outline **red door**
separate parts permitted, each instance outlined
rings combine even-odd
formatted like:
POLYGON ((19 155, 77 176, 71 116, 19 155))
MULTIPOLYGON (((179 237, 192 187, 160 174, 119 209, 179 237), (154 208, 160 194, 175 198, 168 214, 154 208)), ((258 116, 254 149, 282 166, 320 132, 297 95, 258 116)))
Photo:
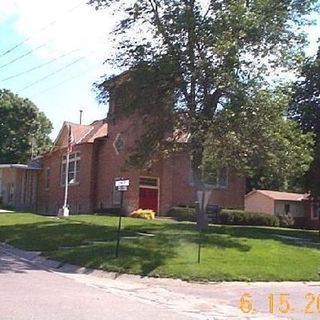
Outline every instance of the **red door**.
POLYGON ((156 212, 158 211, 158 189, 142 188, 144 187, 140 188, 139 203, 139 208, 144 209, 151 209, 156 212))

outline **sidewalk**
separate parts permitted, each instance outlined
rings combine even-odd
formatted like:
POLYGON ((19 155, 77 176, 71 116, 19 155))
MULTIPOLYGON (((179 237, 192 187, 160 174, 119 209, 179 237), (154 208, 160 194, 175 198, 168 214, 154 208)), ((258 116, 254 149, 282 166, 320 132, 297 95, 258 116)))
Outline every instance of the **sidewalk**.
MULTIPOLYGON (((320 292, 320 283, 316 282, 309 283, 295 282, 284 282, 252 283, 238 282, 204 283, 187 282, 176 279, 170 279, 142 277, 135 275, 119 274, 85 268, 46 259, 40 256, 38 252, 29 252, 17 249, 5 244, 0 244, 0 250, 31 263, 36 266, 83 284, 103 290, 114 295, 123 297, 143 303, 156 305, 196 319, 208 319, 212 320, 229 319, 309 319, 318 319, 317 312, 306 314, 305 311, 317 311, 316 306, 311 306, 309 310, 305 310, 308 302, 304 296, 308 293, 313 293, 316 297, 320 292), (247 314, 240 310, 240 298, 245 293, 249 294, 249 301, 252 305, 252 311, 247 314), (269 305, 272 293, 273 305, 269 305), (290 309, 283 301, 287 299, 290 309)), ((248 310, 246 304, 246 299, 242 305, 244 310, 248 310)))

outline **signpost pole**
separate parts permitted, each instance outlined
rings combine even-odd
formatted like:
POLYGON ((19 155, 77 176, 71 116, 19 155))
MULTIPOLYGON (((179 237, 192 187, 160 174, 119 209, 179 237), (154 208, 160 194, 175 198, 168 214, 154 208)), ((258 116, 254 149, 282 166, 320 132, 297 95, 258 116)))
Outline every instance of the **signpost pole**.
POLYGON ((122 190, 120 196, 120 205, 119 220, 117 236, 117 240, 115 256, 117 258, 119 253, 119 249, 121 234, 122 211, 123 203, 123 196, 124 190, 122 190))
POLYGON ((202 240, 202 231, 200 228, 199 233, 199 239, 198 254, 198 264, 200 264, 201 260, 201 246, 202 242, 201 244, 202 240))
POLYGON ((204 204, 205 194, 204 190, 201 194, 201 199, 199 203, 199 209, 200 218, 199 233, 199 237, 198 254, 198 264, 200 264, 201 260, 201 254, 202 230, 204 227, 204 216, 205 212, 204 211, 204 204))

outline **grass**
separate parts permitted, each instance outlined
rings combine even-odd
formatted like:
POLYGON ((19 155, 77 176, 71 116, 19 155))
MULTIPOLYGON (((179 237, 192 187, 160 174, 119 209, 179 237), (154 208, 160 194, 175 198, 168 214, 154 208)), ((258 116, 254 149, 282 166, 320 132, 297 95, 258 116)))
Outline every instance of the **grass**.
POLYGON ((318 243, 318 233, 314 231, 261 227, 239 226, 211 226, 202 236, 203 243, 201 264, 197 264, 197 255, 199 236, 194 224, 159 220, 151 221, 129 218, 123 218, 123 226, 119 257, 115 259, 115 248, 118 217, 84 215, 60 219, 29 214, 13 213, 0 215, 0 241, 5 242, 23 249, 41 251, 44 256, 61 261, 83 266, 111 271, 132 273, 153 276, 175 277, 190 280, 199 280, 222 281, 241 280, 250 281, 319 280, 318 272, 320 268, 320 247, 312 246, 306 242, 298 244, 291 239, 278 237, 280 236, 303 238, 313 243, 318 243))

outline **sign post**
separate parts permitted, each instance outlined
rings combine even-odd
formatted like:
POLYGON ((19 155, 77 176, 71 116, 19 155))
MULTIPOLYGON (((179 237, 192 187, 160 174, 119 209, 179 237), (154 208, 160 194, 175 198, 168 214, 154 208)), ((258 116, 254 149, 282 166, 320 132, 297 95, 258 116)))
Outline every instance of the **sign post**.
POLYGON ((208 226, 208 221, 206 213, 206 208, 208 204, 211 195, 211 191, 203 191, 201 190, 197 192, 197 200, 196 205, 197 213, 196 211, 197 219, 197 229, 199 230, 198 251, 198 264, 200 264, 201 260, 201 256, 202 238, 203 236, 202 231, 206 229, 208 226))
POLYGON ((115 257, 117 258, 119 253, 119 249, 121 236, 121 228, 122 216, 123 200, 124 192, 128 190, 129 182, 129 180, 127 179, 120 178, 120 179, 115 181, 115 186, 118 191, 120 191, 120 206, 119 219, 117 235, 117 241, 116 246, 115 257))

